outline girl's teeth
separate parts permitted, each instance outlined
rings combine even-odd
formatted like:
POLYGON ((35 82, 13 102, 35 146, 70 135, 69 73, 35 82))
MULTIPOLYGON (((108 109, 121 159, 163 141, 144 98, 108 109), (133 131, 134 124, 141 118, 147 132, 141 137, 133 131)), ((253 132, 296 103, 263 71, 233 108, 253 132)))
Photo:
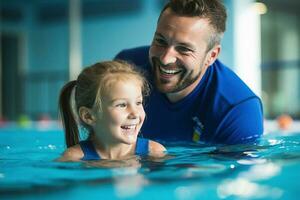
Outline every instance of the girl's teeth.
POLYGON ((134 129, 135 127, 135 125, 131 125, 129 126, 122 126, 122 128, 127 129, 134 129))

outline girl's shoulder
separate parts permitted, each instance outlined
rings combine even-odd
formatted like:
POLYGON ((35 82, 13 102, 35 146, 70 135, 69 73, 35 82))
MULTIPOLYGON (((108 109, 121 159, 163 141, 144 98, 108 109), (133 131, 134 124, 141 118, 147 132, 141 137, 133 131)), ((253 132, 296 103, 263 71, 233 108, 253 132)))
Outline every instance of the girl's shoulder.
POLYGON ((166 148, 161 144, 155 141, 151 140, 149 140, 149 156, 157 157, 161 157, 165 156, 166 152, 166 148))
POLYGON ((84 154, 79 144, 77 144, 73 146, 66 149, 61 157, 56 160, 59 161, 64 162, 73 161, 80 161, 80 160, 84 155, 84 154))

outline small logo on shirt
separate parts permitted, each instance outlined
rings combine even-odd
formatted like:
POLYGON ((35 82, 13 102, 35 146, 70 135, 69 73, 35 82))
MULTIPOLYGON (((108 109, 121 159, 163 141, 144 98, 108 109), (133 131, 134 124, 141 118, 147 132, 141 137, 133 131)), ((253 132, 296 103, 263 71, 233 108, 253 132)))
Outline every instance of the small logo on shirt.
POLYGON ((197 117, 194 117, 192 118, 195 123, 194 127, 192 128, 194 129, 193 136, 192 140, 195 142, 199 142, 200 140, 200 138, 203 132, 204 128, 203 124, 201 122, 197 117))

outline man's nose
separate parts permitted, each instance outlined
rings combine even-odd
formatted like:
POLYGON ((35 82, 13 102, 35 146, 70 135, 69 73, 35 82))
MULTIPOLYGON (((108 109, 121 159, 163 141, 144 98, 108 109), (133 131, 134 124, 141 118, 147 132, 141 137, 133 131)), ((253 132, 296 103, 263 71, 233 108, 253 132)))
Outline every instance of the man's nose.
POLYGON ((167 47, 169 48, 165 48, 160 57, 160 62, 164 65, 166 65, 171 64, 176 62, 176 52, 174 48, 172 47, 167 47))

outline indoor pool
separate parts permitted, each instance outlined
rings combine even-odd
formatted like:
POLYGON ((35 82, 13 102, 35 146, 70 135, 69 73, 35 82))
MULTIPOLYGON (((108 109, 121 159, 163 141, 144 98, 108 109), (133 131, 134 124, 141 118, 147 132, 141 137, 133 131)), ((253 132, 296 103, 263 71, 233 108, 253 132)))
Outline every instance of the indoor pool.
POLYGON ((168 155, 165 159, 135 158, 135 165, 127 161, 113 162, 116 167, 97 167, 95 163, 60 163, 52 161, 58 157, 65 148, 63 133, 60 129, 46 131, 26 129, 0 129, 0 199, 152 199, 280 199, 298 199, 299 195, 300 181, 300 133, 284 134, 268 134, 256 145, 245 145, 220 147, 191 144, 167 144, 168 155))

